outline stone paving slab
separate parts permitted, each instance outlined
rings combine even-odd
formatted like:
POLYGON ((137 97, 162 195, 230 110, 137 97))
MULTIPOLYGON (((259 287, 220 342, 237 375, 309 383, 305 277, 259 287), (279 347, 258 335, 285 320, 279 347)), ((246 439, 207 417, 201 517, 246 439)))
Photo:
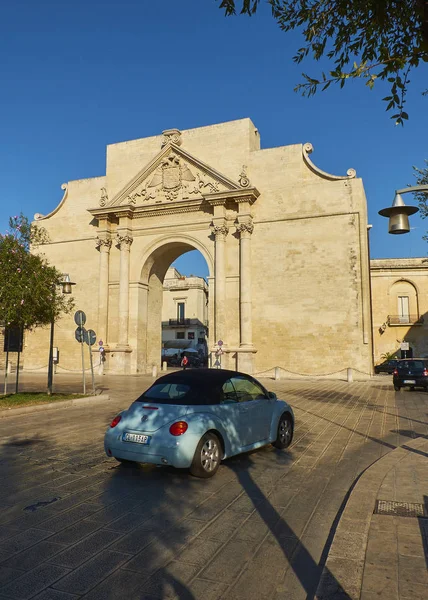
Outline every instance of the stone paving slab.
POLYGON ((425 518, 402 517, 374 514, 376 500, 386 500, 402 502, 420 502, 428 507, 428 478, 426 474, 428 454, 428 437, 424 436, 410 441, 381 459, 363 473, 353 490, 343 512, 334 536, 316 595, 317 600, 337 600, 345 595, 351 600, 374 597, 380 600, 401 600, 409 596, 409 590, 413 584, 424 585, 426 598, 428 587, 428 509, 425 518))
MULTIPOLYGON (((348 577, 349 600, 364 576, 364 556, 361 560, 362 535, 368 535, 368 557, 388 558, 384 545, 367 534, 377 529, 390 540, 392 530, 397 535, 397 573, 403 575, 397 585, 400 600, 423 597, 422 556, 414 519, 408 527, 400 520, 393 526, 384 519, 366 518, 370 503, 364 494, 357 495, 352 516, 346 510, 363 477, 378 490, 382 481, 373 469, 399 452, 419 458, 411 477, 401 468, 389 469, 381 492, 399 500, 399 479, 423 491, 425 449, 416 445, 412 453, 407 447, 427 435, 428 394, 394 392, 389 377, 363 383, 324 381, 264 381, 267 387, 289 401, 296 414, 295 440, 289 450, 281 452, 269 447, 224 461, 214 479, 203 481, 192 478, 185 471, 137 465, 128 469, 105 457, 102 443, 104 431, 112 417, 153 382, 150 377, 107 377, 97 378, 97 385, 110 396, 110 401, 13 416, 0 420, 0 547, 0 600, 36 599, 41 600, 95 600, 179 598, 183 600, 216 599, 298 600, 313 599, 328 556, 331 568, 329 584, 336 592, 342 577, 348 577), (351 558, 330 554, 335 531, 342 546, 351 558), (358 533, 350 539, 346 531, 358 533)), ((80 379, 58 375, 55 381, 57 391, 79 391, 80 379)), ((23 385, 35 388, 46 378, 23 379, 23 385)), ((368 568, 366 600, 380 590, 372 591, 368 568)), ((420 502, 419 491, 410 498, 420 502)), ((387 563, 386 582, 392 566, 387 563)))

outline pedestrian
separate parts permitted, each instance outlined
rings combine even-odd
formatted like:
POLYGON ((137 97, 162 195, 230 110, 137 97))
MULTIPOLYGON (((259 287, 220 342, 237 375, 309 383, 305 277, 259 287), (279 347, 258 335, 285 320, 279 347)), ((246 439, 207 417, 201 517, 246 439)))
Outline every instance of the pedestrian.
POLYGON ((187 357, 188 356, 184 355, 181 362, 181 367, 182 365, 183 370, 186 370, 188 363, 189 362, 187 357))

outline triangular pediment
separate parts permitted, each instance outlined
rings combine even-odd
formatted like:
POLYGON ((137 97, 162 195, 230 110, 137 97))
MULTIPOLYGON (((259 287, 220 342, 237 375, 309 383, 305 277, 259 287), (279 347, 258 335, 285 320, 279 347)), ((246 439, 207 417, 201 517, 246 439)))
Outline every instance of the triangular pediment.
POLYGON ((168 143, 143 170, 134 177, 111 201, 106 204, 106 208, 124 205, 142 206, 146 205, 168 203, 181 200, 202 199, 207 195, 242 190, 241 186, 191 155, 174 143, 168 143))

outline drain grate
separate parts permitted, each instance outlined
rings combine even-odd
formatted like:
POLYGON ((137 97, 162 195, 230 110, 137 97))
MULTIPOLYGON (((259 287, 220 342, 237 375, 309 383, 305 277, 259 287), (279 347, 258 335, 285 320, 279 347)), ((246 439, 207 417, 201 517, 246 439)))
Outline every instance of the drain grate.
POLYGON ((428 517, 424 504, 418 503, 399 502, 386 500, 376 500, 374 514, 403 517, 428 517))

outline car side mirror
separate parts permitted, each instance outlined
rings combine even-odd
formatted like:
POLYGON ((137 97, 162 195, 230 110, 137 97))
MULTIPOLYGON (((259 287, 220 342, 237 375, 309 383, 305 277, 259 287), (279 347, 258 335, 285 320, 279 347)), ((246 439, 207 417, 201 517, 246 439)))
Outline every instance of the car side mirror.
POLYGON ((269 399, 271 399, 276 400, 277 398, 276 394, 273 392, 268 392, 269 399))

